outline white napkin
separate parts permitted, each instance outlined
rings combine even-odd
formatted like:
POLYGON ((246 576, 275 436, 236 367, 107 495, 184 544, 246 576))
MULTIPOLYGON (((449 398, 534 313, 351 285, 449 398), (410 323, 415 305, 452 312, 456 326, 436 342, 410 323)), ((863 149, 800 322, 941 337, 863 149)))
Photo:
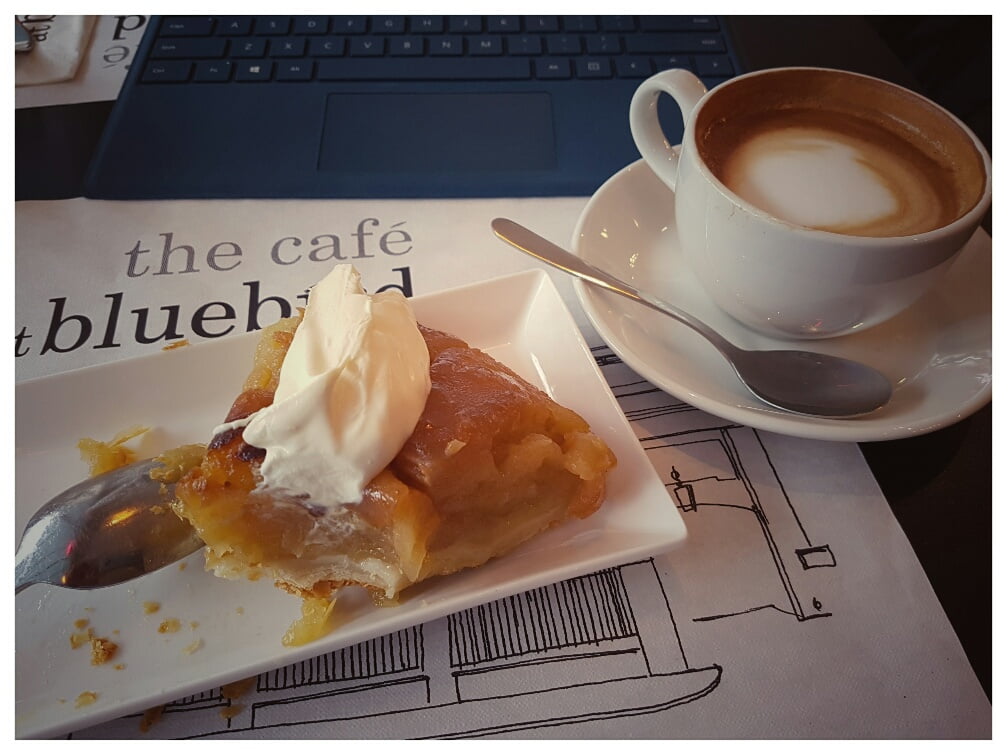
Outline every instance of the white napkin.
POLYGON ((29 15, 17 17, 34 37, 34 45, 30 52, 15 52, 15 86, 25 86, 54 83, 74 78, 89 44, 95 23, 96 16, 54 15, 50 16, 29 15))

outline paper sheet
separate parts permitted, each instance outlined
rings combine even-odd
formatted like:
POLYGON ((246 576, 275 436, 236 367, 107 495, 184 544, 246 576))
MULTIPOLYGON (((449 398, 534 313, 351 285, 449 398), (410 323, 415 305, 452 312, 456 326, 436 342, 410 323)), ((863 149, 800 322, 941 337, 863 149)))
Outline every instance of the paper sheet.
MULTIPOLYGON (((17 87, 15 91, 15 108, 34 107, 115 100, 143 33, 148 17, 140 15, 120 15, 116 16, 102 16, 92 19, 80 58, 68 79, 17 87)), ((68 17, 49 15, 20 16, 36 37, 36 50, 19 55, 18 66, 31 66, 35 64, 29 59, 52 42, 47 36, 68 17)))
MULTIPOLYGON (((754 430, 706 415, 648 385, 620 362, 589 327, 564 276, 551 272, 651 461, 690 530, 686 545, 678 550, 462 613, 254 678, 244 692, 214 690, 173 702, 145 733, 138 714, 73 734, 74 738, 203 737, 274 738, 402 738, 480 735, 525 738, 984 738, 991 736, 991 708, 911 548, 855 444, 811 442, 754 430)), ((397 284, 409 294, 422 294, 538 265, 492 238, 490 218, 506 215, 567 246, 584 198, 543 200, 402 201, 26 202, 16 206, 16 376, 20 380, 152 352, 179 338, 195 342, 271 322, 339 258, 357 265, 368 288, 397 284)))
POLYGON ((80 65, 89 47, 96 18, 92 16, 21 16, 19 20, 34 42, 30 52, 15 55, 15 85, 19 87, 51 84, 72 80, 76 75, 80 65))

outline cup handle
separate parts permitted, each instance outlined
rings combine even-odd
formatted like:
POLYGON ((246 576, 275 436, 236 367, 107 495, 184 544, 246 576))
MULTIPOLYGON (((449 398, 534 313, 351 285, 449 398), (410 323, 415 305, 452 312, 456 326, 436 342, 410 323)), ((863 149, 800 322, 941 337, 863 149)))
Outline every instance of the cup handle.
POLYGON ((630 126, 633 139, 644 160, 661 180, 675 190, 680 150, 679 145, 670 145, 662 130, 658 119, 657 106, 659 95, 665 93, 672 96, 680 108, 685 126, 695 106, 707 91, 703 83, 691 72, 681 69, 669 69, 661 72, 643 81, 632 97, 630 108, 630 126))

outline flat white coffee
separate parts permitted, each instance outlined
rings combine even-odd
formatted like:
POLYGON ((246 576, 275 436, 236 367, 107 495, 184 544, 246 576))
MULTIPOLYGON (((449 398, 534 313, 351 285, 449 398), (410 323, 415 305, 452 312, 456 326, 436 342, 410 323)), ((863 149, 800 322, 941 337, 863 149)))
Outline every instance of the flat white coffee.
POLYGON ((864 237, 908 237, 941 228, 966 214, 983 196, 987 181, 984 161, 970 134, 941 108, 910 92, 870 77, 823 69, 779 69, 732 80, 712 90, 695 112, 692 128, 699 159, 730 191, 780 220, 806 228, 864 237))
POLYGON ((755 134, 737 146, 725 162, 721 180, 743 199, 779 219, 809 228, 848 234, 895 236, 914 233, 942 212, 942 201, 913 164, 875 142, 852 135, 814 126, 801 125, 771 129, 755 134))

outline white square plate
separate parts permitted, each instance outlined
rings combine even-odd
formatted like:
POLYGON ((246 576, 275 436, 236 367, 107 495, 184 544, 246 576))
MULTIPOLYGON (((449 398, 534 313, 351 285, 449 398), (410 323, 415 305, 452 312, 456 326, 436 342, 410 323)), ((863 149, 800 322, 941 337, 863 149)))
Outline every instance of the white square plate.
MULTIPOLYGON (((513 594, 667 550, 685 537, 685 526, 637 440, 549 277, 540 271, 531 271, 411 300, 420 322, 455 334, 487 352, 582 415, 613 450, 620 461, 611 476, 607 500, 594 516, 556 528, 482 567, 424 583, 394 607, 376 608, 362 593, 346 592, 337 604, 337 629, 308 646, 283 647, 281 637, 300 612, 300 602, 267 582, 227 581, 205 573, 201 554, 127 584, 88 592, 34 585, 16 596, 16 736, 53 736, 199 692, 513 594), (120 644, 116 659, 102 666, 91 666, 89 647, 72 650, 69 639, 77 619, 87 619, 96 634, 120 644), (159 633, 159 625, 168 618, 179 619, 180 631, 159 633), (85 690, 97 694, 94 704, 77 708, 75 702, 85 690), (144 602, 158 602, 161 610, 147 614, 144 602)), ((44 502, 87 474, 75 444, 82 437, 108 438, 137 424, 152 427, 137 450, 145 456, 188 442, 204 440, 225 414, 247 372, 258 334, 254 333, 22 383, 16 387, 16 534, 44 502)))

